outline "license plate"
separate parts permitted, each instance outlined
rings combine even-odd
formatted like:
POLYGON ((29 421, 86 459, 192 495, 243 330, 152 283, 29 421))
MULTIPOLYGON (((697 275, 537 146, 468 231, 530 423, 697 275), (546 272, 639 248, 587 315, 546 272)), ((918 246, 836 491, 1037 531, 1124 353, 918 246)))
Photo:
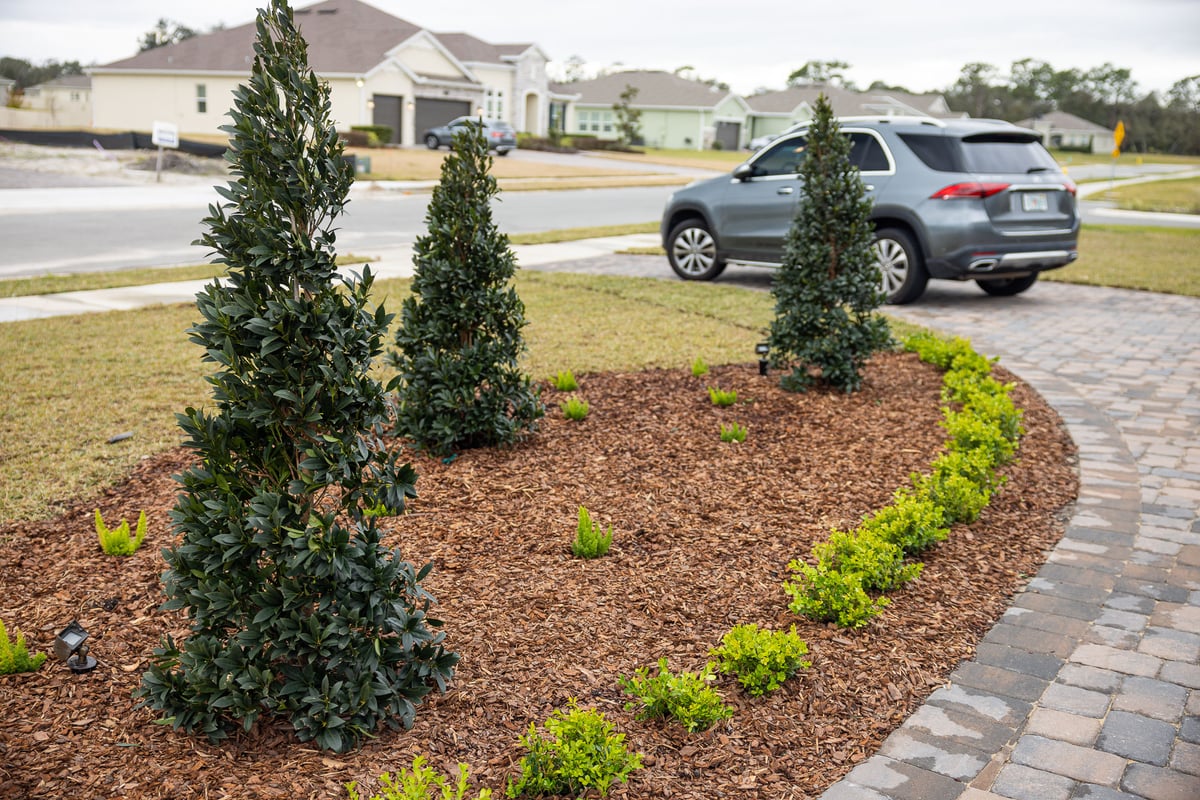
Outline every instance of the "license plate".
POLYGON ((1027 212, 1036 212, 1047 211, 1049 208, 1048 197, 1046 193, 1042 192, 1026 192, 1021 194, 1022 204, 1022 209, 1027 212))

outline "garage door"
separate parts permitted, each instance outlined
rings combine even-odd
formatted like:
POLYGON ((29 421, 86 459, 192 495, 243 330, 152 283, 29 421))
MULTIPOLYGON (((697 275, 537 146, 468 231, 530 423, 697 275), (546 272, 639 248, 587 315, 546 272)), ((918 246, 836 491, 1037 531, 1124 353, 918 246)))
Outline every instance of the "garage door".
POLYGON ((740 134, 741 124, 736 122, 718 121, 716 124, 715 137, 715 141, 720 141, 723 150, 737 150, 740 146, 740 134))
POLYGON ((442 125, 457 117, 471 114, 472 107, 469 101, 416 98, 415 104, 415 132, 418 142, 422 140, 424 132, 431 128, 442 125))

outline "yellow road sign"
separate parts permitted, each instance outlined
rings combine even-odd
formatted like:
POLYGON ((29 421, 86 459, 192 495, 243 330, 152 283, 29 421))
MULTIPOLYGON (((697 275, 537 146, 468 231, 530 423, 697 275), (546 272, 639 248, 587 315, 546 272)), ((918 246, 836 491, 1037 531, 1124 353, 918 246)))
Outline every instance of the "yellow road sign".
POLYGON ((1114 158, 1119 158, 1121 146, 1125 137, 1125 127, 1122 121, 1119 120, 1114 131, 1114 149, 1112 154, 1114 158))

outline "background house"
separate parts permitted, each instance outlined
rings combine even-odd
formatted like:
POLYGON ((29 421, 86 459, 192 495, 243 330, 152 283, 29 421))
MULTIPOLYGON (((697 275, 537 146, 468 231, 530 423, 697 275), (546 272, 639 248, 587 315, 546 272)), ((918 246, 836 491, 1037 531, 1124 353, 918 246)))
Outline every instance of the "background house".
POLYGON ((942 94, 919 94, 885 91, 852 91, 830 84, 810 84, 777 91, 756 94, 745 98, 750 110, 747 121, 751 138, 777 134, 794 124, 812 119, 817 98, 821 93, 826 95, 836 116, 926 116, 944 118, 964 116, 951 111, 942 94))
POLYGON ((0 77, 0 107, 6 106, 9 100, 10 92, 12 87, 15 86, 15 80, 0 77))
POLYGON ((686 79, 672 73, 657 71, 628 71, 613 73, 591 80, 551 85, 552 91, 564 98, 563 108, 555 113, 555 119, 562 118, 564 133, 613 140, 619 137, 613 105, 621 102, 621 95, 629 86, 638 90, 629 107, 641 111, 640 124, 641 138, 646 146, 658 148, 709 149, 718 141, 724 149, 737 149, 748 141, 745 124, 749 107, 740 96, 702 82, 686 79))
POLYGON ((91 78, 86 75, 65 75, 50 81, 26 88, 24 95, 25 99, 24 106, 32 111, 38 112, 42 123, 36 127, 92 127, 91 78))
MULTIPOLYGON (((330 0, 294 10, 296 22, 308 43, 309 65, 330 86, 332 119, 342 131, 353 125, 385 125, 393 129, 392 143, 415 144, 426 129, 466 114, 506 120, 519 129, 545 135, 551 97, 545 69, 547 55, 534 44, 494 45, 464 33, 436 34, 357 0, 330 0)), ((232 91, 248 78, 252 62, 255 27, 253 21, 140 53, 133 57, 91 69, 95 127, 150 130, 155 120, 174 122, 182 133, 216 133, 232 103, 232 91)))
POLYGON ((1094 153, 1109 153, 1115 149, 1114 132, 1097 124, 1063 111, 1055 111, 1018 122, 1020 126, 1030 128, 1042 134, 1046 147, 1053 149, 1066 149, 1094 153))

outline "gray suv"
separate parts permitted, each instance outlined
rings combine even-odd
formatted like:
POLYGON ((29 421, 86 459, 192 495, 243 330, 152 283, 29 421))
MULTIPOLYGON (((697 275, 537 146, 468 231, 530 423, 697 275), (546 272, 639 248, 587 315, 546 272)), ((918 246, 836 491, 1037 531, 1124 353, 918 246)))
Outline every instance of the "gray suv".
POLYGON ((423 140, 428 148, 435 150, 442 146, 453 148, 453 138, 459 131, 482 125, 483 134, 490 150, 494 150, 500 156, 505 156, 512 150, 518 147, 516 132, 509 123, 498 120, 484 120, 466 116, 456 118, 442 126, 438 126, 425 131, 423 135, 423 140))
MULTIPOLYGON (((1075 187, 1042 145, 1039 133, 996 120, 937 120, 930 118, 840 118, 841 132, 851 140, 851 156, 870 198, 883 291, 891 304, 909 303, 921 296, 929 278, 976 281, 988 295, 1016 295, 1034 284, 1040 271, 1066 266, 1077 258, 1078 222, 1075 187)), ((805 149, 806 127, 796 126, 727 175, 693 184, 671 195, 664 212, 660 230, 670 264, 679 277, 689 280, 712 280, 728 265, 778 266, 803 187, 798 174, 805 149)))

